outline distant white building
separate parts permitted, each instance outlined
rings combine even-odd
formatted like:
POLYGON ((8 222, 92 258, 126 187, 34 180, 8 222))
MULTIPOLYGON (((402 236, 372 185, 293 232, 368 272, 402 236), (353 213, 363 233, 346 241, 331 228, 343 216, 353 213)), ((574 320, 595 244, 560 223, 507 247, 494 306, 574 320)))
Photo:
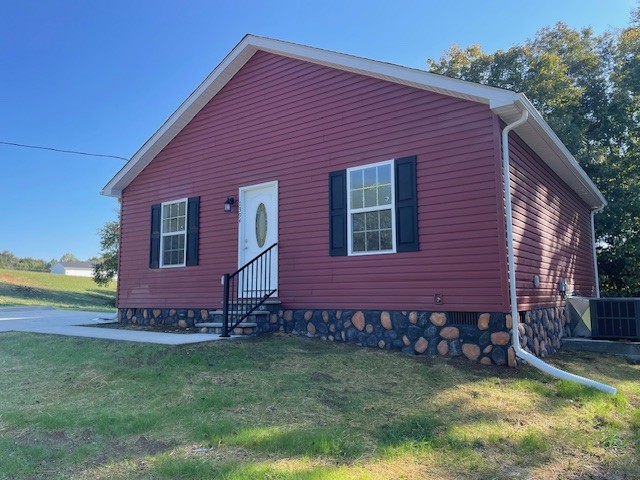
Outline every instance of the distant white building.
POLYGON ((93 273, 94 262, 84 261, 80 261, 76 262, 59 262, 51 267, 51 273, 71 276, 86 277, 92 277, 93 273))

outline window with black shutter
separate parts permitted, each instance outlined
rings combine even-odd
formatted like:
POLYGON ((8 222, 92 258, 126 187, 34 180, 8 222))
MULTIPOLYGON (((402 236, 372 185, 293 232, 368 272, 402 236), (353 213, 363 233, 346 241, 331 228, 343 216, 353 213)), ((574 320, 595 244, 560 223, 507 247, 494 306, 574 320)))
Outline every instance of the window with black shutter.
POLYGON ((192 197, 187 199, 176 200, 153 205, 151 211, 151 235, 150 258, 150 268, 162 268, 198 265, 199 235, 199 197, 192 197))
POLYGON ((330 197, 329 201, 330 217, 330 256, 348 255, 362 255, 414 251, 419 250, 417 216, 416 156, 413 156, 366 165, 330 173, 330 197))

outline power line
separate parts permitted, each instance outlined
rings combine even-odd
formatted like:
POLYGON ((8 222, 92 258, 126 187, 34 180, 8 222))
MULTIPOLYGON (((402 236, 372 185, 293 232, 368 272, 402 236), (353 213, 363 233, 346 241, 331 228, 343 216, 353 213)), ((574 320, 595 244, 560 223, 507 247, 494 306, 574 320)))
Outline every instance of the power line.
POLYGON ((120 156, 105 154, 101 154, 85 152, 69 150, 61 149, 50 147, 22 144, 10 142, 0 141, 0 144, 25 148, 37 149, 65 153, 80 155, 89 156, 100 157, 104 157, 125 160, 123 161, 128 161, 129 159, 120 156))

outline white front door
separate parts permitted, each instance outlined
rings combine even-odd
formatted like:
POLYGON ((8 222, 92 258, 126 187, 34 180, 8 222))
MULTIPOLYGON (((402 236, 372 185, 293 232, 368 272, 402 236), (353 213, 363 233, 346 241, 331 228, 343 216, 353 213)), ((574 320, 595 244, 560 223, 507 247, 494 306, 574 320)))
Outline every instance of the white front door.
MULTIPOLYGON (((240 214, 239 231, 239 267, 241 267, 268 249, 278 241, 278 185, 276 181, 262 184, 239 188, 239 210, 240 214)), ((245 296, 258 297, 267 287, 277 289, 278 257, 277 246, 268 254, 246 271, 239 279, 239 291, 245 296)))

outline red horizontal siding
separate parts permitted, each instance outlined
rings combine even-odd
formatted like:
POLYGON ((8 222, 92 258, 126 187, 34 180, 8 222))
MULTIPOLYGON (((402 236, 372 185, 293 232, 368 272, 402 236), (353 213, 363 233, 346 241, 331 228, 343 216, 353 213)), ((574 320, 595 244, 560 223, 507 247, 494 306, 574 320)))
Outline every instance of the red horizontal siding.
POLYGON ((588 296, 593 295, 595 291, 591 237, 590 209, 520 138, 512 134, 510 138, 510 151, 513 210, 514 240, 518 306, 520 310, 546 306, 559 306, 564 304, 557 291, 557 284, 562 278, 568 281, 570 290, 588 296), (541 283, 539 289, 533 286, 533 275, 539 275, 541 283))
POLYGON ((319 308, 434 309, 433 296, 437 293, 444 295, 444 310, 505 311, 503 211, 494 205, 501 192, 497 178, 496 119, 487 106, 266 53, 258 52, 124 191, 122 205, 121 272, 119 286, 119 307, 179 307, 218 306, 221 299, 220 275, 237 269, 238 216, 222 212, 225 198, 237 195, 239 187, 274 180, 279 181, 279 296, 285 306, 319 308), (410 155, 417 155, 420 252, 352 257, 329 257, 328 252, 328 175, 330 171, 410 155), (148 268, 150 207, 154 203, 190 196, 201 196, 200 259, 198 267, 152 270, 148 268))

